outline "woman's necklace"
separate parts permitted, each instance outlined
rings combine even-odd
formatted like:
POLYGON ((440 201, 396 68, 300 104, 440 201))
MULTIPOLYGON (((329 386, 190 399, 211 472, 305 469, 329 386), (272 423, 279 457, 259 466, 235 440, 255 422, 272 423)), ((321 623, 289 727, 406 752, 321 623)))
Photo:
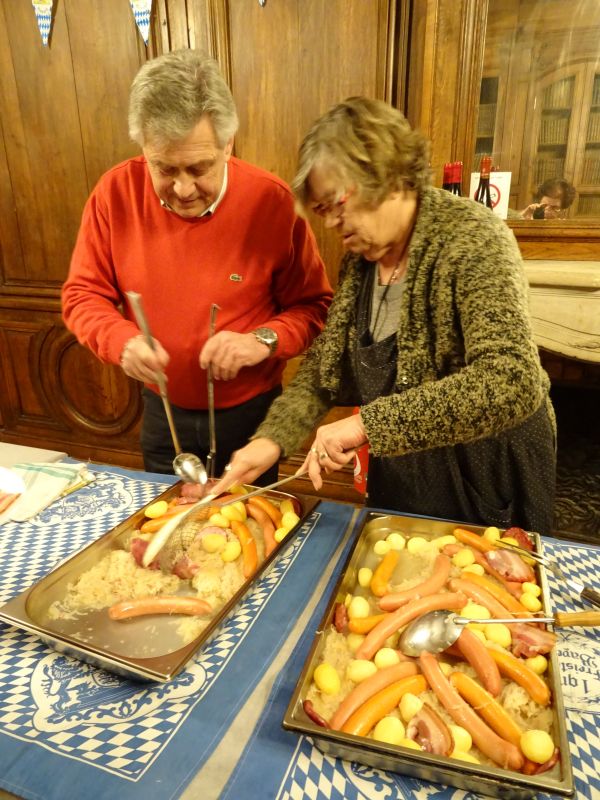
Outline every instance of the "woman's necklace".
MULTIPOLYGON (((403 266, 402 262, 399 262, 394 269, 387 284, 386 283, 378 304, 374 322, 371 328, 371 333, 374 338, 378 323, 382 308, 387 298, 391 285, 395 283, 399 276, 403 266)), ((376 266, 377 271, 379 271, 379 262, 376 266)))

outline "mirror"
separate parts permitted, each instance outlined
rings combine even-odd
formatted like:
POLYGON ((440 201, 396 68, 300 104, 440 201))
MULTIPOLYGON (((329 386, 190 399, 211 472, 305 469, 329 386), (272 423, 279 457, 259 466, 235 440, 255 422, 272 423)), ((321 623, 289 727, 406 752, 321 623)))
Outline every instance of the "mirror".
POLYGON ((524 217, 519 215, 535 200, 539 186, 550 179, 563 179, 574 186, 576 194, 570 206, 561 210, 552 226, 600 224, 600 1, 590 0, 489 0, 488 7, 480 98, 476 124, 473 168, 478 171, 481 154, 492 154, 494 168, 512 172, 509 207, 516 213, 509 213, 509 222, 531 218, 531 211, 524 217))

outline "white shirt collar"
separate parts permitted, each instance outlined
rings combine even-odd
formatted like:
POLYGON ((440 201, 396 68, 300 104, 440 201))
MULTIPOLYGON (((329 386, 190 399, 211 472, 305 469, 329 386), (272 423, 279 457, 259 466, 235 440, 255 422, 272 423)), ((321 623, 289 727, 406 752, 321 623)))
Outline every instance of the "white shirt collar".
MULTIPOLYGON (((226 191, 228 183, 228 163, 225 161, 224 168, 224 174, 221 189, 217 197, 213 203, 197 217, 202 217, 212 215, 222 200, 226 191)), ((164 200, 160 199, 160 203, 162 207, 170 211, 174 210, 164 200)))

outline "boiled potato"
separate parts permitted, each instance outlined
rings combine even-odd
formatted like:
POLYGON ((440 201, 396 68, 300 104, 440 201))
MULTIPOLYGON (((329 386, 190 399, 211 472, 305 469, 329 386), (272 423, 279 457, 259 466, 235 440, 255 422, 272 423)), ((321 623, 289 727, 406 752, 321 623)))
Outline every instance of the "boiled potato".
POLYGON ((377 666, 371 661, 364 659, 354 659, 349 662, 346 671, 346 675, 348 679, 356 683, 359 683, 370 677, 378 671, 377 666))
POLYGON ((466 754, 471 748, 473 743, 470 733, 465 728, 451 723, 448 727, 452 735, 455 745, 455 749, 466 754))
POLYGON ((355 653, 359 646, 360 646, 366 637, 361 634, 351 633, 347 635, 346 640, 348 647, 352 653, 355 653))
POLYGON ((467 548, 461 548, 452 558, 452 563, 459 568, 463 568, 474 564, 475 560, 475 557, 471 549, 467 548))
POLYGON ((243 512, 239 507, 239 505, 244 506, 244 505, 241 501, 225 506, 223 506, 220 511, 221 515, 228 520, 235 520, 241 522, 245 521, 246 517, 245 506, 243 512))
POLYGON ((201 544, 204 550, 209 553, 213 553, 221 551, 226 546, 226 539, 225 535, 217 533, 206 533, 201 540, 201 544))
POLYGON ((541 675, 547 670, 548 666, 548 661, 542 653, 537 655, 526 659, 525 663, 531 670, 537 674, 541 675))
POLYGON ((209 518, 208 522, 212 525, 224 528, 230 528, 230 520, 228 519, 220 513, 213 513, 209 518))
POLYGON ((373 548, 375 554, 382 556, 386 554, 391 548, 390 543, 383 539, 376 542, 373 548))
POLYGON ((391 549, 396 550, 401 550, 405 548, 406 542, 405 538, 401 534, 397 532, 392 532, 386 537, 386 541, 389 545, 391 549))
POLYGON ((402 718, 405 722, 409 722, 423 707, 423 701, 416 695, 411 692, 404 694, 399 703, 399 710, 402 718))
POLYGON ((428 540, 422 537, 415 536, 409 539, 406 546, 408 552, 413 554, 421 552, 429 547, 429 543, 428 540))
POLYGON ((373 574, 373 571, 369 568, 363 567, 358 570, 358 577, 357 575, 359 585, 364 588, 369 588, 373 574))
POLYGON ((295 513, 295 509, 294 504, 292 500, 288 498, 282 500, 279 506, 279 509, 282 516, 286 513, 290 512, 295 513))
POLYGON ((388 647, 383 647, 378 650, 374 657, 374 664, 380 669, 398 664, 400 662, 400 658, 396 650, 388 647))
POLYGON ((522 733, 520 740, 520 747, 523 753, 529 760, 539 764, 543 764, 550 759, 554 752, 555 746, 553 740, 546 731, 533 729, 522 733))
POLYGON ((315 670, 313 676, 314 681, 318 689, 325 694, 334 695, 340 691, 341 685, 340 677, 334 667, 327 662, 322 662, 315 670))
POLYGON ((158 518, 166 513, 169 507, 167 502, 165 500, 161 500, 153 503, 146 508, 144 513, 147 518, 152 519, 158 518))
POLYGON ((289 531, 300 521, 300 517, 293 511, 286 511, 282 516, 281 523, 281 527, 285 528, 289 531))
POLYGON ((370 616, 370 607, 368 601, 363 596, 354 596, 351 601, 348 607, 348 615, 350 619, 363 618, 370 616))
POLYGON ((225 547, 221 551, 221 558, 226 562, 233 562, 240 556, 241 552, 241 546, 239 541, 232 540, 226 543, 225 547))
POLYGON ((391 744, 398 745, 405 737, 405 729, 401 720, 393 716, 387 716, 380 720, 376 725, 373 731, 373 739, 391 744))

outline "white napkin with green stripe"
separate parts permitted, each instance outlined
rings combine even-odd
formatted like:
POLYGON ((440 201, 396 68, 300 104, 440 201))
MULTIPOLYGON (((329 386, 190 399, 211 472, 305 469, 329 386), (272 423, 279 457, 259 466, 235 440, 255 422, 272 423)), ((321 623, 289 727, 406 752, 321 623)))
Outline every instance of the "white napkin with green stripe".
POLYGON ((9 521, 21 522, 33 518, 62 495, 82 486, 86 485, 94 480, 94 475, 88 469, 86 463, 22 463, 13 465, 10 470, 23 480, 23 490, 19 497, 14 501, 0 517, 0 524, 9 521))

